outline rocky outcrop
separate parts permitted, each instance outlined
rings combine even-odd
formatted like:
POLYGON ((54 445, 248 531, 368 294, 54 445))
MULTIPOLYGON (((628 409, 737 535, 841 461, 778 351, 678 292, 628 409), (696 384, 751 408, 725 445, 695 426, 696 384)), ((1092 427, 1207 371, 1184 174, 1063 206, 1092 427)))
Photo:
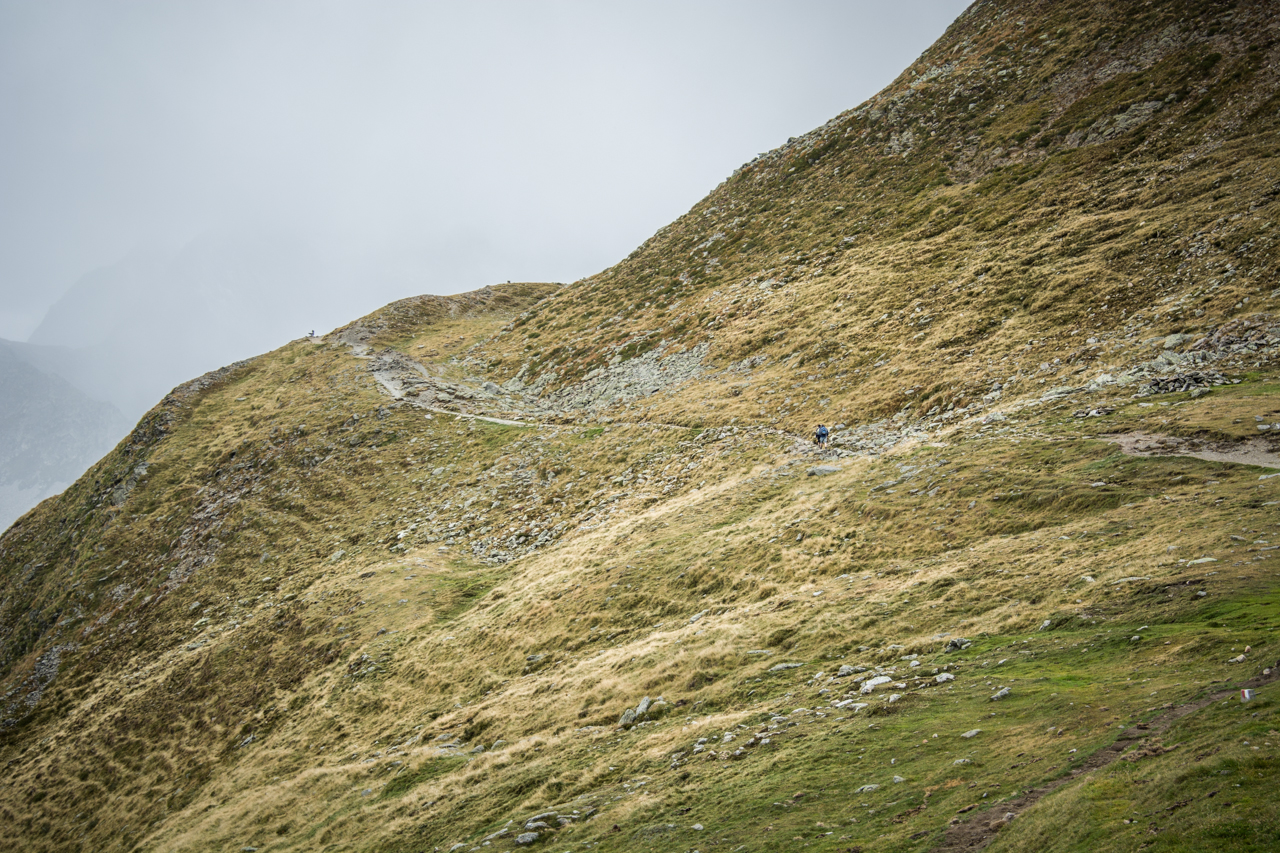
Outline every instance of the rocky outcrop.
MULTIPOLYGON (((538 405, 544 409, 595 412, 605 408, 671 389, 699 376, 704 372, 703 363, 709 351, 709 344, 704 342, 689 349, 662 347, 625 361, 615 359, 616 363, 588 372, 581 382, 552 391, 541 391, 555 382, 555 374, 547 374, 526 388, 538 396, 538 405)), ((513 391, 526 390, 523 381, 518 377, 505 384, 504 388, 513 391)))

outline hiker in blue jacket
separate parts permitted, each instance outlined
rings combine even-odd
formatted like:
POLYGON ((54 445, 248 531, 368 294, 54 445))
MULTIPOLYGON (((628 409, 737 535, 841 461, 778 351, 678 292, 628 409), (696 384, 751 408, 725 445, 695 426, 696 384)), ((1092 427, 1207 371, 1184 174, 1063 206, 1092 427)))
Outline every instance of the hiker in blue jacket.
POLYGON ((828 443, 829 431, 825 425, 819 424, 816 432, 815 441, 820 448, 826 448, 828 443))

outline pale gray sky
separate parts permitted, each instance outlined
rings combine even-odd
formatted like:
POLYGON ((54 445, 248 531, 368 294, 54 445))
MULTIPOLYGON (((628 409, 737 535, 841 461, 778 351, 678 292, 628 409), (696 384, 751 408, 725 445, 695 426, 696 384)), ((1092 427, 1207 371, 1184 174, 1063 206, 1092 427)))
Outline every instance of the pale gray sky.
MULTIPOLYGON (((501 280, 574 280, 612 264, 689 207, 746 160, 814 127, 876 93, 937 38, 967 4, 953 0, 886 2, 710 2, 397 2, 393 0, 208 0, 201 2, 106 0, 0 0, 0 336, 24 341, 48 308, 79 276, 141 252, 175 251, 202 234, 231 228, 295 233, 320 244, 356 272, 364 311, 417 292, 454 293, 501 280)), ((329 318, 318 306, 310 315, 290 317, 281 342, 312 326, 323 329, 352 317, 329 318)))

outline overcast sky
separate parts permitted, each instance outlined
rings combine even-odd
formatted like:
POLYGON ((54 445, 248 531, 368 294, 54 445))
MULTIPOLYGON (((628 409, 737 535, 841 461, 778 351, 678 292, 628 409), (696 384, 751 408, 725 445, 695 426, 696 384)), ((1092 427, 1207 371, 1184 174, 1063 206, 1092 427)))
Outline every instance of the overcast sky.
MULTIPOLYGON (((0 337, 25 340, 50 305, 82 274, 140 252, 175 251, 191 239, 218 229, 259 229, 305 235, 355 263, 367 309, 416 293, 455 293, 500 280, 573 280, 607 267, 688 208, 746 160, 820 124, 880 90, 939 36, 967 4, 953 0, 850 2, 586 2, 235 0, 131 2, 124 0, 0 0, 0 337)), ((299 318, 292 318, 285 339, 296 337, 299 318)))

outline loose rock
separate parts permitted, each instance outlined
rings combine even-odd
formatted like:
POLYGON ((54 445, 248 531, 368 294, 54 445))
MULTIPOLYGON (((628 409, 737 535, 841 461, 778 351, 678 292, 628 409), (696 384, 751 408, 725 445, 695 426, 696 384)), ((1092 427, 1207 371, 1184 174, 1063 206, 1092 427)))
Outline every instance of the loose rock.
POLYGON ((861 694, 868 694, 872 693, 876 686, 889 683, 893 680, 886 676, 877 676, 866 680, 860 689, 861 694))

